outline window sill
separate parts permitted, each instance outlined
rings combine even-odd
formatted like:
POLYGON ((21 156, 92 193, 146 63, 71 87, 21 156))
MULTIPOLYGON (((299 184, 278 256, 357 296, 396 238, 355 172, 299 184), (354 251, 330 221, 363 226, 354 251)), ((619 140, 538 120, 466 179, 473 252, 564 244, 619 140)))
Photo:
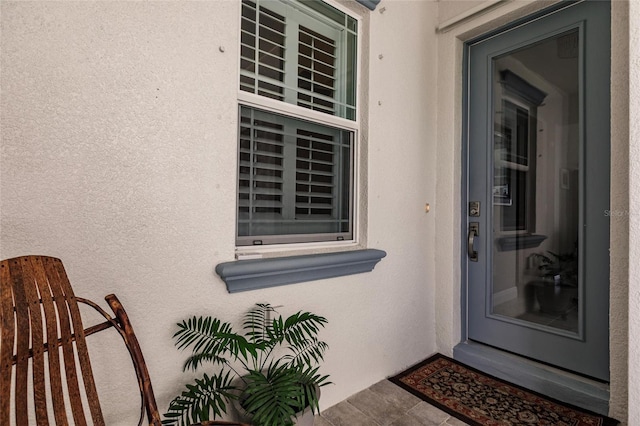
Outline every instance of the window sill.
POLYGON ((508 251, 529 248, 537 247, 548 237, 544 235, 528 234, 529 235, 520 235, 498 238, 498 243, 500 247, 500 251, 508 251))
POLYGON ((216 266, 215 271, 225 281, 229 293, 239 292, 329 278, 368 272, 372 271, 377 263, 387 255, 385 251, 374 249, 361 250, 275 258, 243 260, 221 263, 216 266))

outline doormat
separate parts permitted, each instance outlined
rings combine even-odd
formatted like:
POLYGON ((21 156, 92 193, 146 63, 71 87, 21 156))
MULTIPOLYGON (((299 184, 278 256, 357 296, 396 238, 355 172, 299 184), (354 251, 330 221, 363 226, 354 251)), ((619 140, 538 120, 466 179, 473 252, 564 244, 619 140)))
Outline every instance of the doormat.
POLYGON ((536 425, 571 426, 595 425, 610 426, 620 424, 616 420, 569 405, 488 375, 440 354, 436 354, 425 361, 390 379, 389 380, 420 398, 468 424, 475 426, 536 425))

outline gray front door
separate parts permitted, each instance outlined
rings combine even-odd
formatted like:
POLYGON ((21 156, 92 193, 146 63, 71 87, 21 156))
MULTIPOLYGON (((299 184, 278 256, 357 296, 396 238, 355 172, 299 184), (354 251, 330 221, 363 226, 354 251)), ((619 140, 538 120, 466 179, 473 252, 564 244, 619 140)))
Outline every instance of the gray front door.
POLYGON ((585 1, 563 5, 491 36, 468 43, 466 47, 468 69, 467 106, 467 192, 465 201, 467 228, 464 244, 467 249, 467 300, 468 338, 473 340, 604 381, 609 381, 609 292, 610 60, 610 3, 605 1, 585 1))

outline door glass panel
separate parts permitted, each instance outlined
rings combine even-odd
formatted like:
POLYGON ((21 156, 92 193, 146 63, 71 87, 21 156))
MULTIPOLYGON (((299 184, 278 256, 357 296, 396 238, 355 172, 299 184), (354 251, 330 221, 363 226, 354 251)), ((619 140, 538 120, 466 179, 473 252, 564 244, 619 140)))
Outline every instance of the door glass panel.
POLYGON ((493 59, 493 202, 492 314, 523 322, 533 327, 542 326, 575 333, 579 332, 579 286, 578 273, 580 170, 579 33, 577 29, 544 40, 493 59))

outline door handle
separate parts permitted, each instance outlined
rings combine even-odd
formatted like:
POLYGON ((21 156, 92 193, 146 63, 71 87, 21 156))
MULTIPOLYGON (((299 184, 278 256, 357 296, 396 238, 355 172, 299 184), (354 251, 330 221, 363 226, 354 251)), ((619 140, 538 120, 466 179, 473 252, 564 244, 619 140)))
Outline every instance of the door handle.
POLYGON ((474 240, 476 236, 479 236, 479 222, 469 222, 468 245, 468 254, 470 261, 474 262, 478 262, 478 252, 474 248, 474 240))

